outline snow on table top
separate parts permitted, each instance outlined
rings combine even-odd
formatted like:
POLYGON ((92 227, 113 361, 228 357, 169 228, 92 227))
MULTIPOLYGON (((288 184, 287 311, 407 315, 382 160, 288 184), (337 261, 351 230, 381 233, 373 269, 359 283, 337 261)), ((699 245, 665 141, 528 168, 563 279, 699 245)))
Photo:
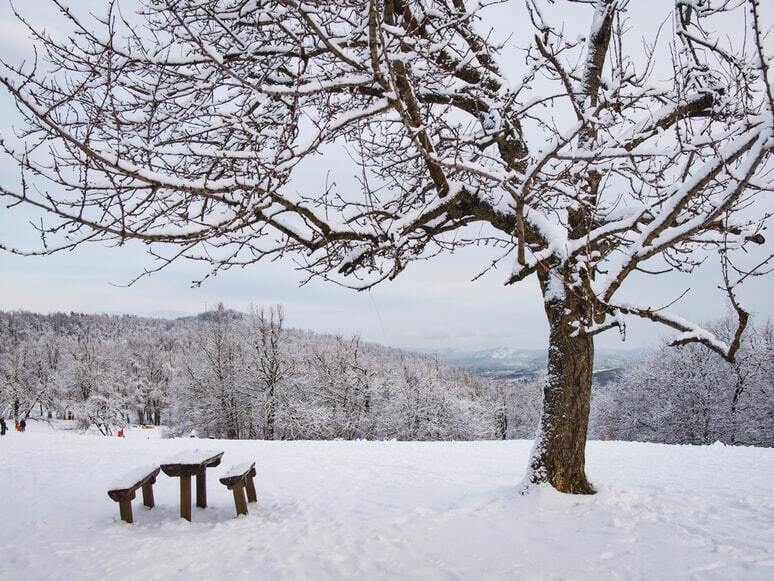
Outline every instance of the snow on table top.
POLYGON ((145 477, 150 473, 158 469, 158 465, 150 464, 139 466, 125 473, 120 477, 115 479, 109 486, 109 491, 120 490, 125 490, 135 485, 139 481, 145 477))
POLYGON ((181 451, 161 462, 162 465, 172 464, 191 465, 201 464, 210 459, 223 453, 223 451, 213 450, 190 449, 181 451))
POLYGON ((231 466, 220 478, 230 478, 240 476, 252 468, 255 462, 249 462, 245 463, 242 463, 231 466))

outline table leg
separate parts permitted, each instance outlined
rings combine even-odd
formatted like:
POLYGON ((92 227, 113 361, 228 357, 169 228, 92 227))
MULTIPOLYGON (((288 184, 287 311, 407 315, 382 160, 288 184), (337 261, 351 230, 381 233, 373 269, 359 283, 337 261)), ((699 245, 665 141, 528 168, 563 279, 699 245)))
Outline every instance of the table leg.
POLYGON ((142 486, 143 502, 144 506, 151 508, 155 507, 152 485, 153 487, 153 482, 147 482, 142 486))
POLYGON ((183 473, 180 477, 180 514, 181 518, 191 521, 191 476, 183 473))
POLYGON ((207 504, 206 481, 206 468, 201 468, 199 472, 197 472, 196 477, 196 491, 197 495, 196 506, 202 508, 206 508, 207 504))
POLYGON ((232 489, 234 497, 237 515, 247 515, 248 513, 247 503, 245 497, 245 492, 243 482, 239 482, 234 485, 232 489))
POLYGON ((257 498, 256 491, 254 483, 253 475, 248 475, 245 480, 246 485, 246 489, 248 502, 257 502, 257 498))

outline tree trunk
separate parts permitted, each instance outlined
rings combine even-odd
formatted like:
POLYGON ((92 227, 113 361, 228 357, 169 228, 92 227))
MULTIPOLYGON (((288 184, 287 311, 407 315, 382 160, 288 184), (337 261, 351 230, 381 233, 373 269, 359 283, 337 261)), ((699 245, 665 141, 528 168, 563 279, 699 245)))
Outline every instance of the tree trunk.
POLYGON ((578 321, 580 307, 572 298, 558 297, 546 302, 546 311, 550 327, 550 332, 547 375, 545 384, 541 419, 530 461, 526 481, 526 485, 548 483, 560 492, 579 494, 594 494, 594 488, 587 480, 585 472, 585 452, 590 404, 594 346, 593 338, 583 333, 573 337, 574 323, 578 321))
POLYGON ((264 435, 264 439, 269 440, 274 440, 275 436, 275 419, 276 415, 275 404, 275 385, 269 385, 266 393, 265 414, 264 435))

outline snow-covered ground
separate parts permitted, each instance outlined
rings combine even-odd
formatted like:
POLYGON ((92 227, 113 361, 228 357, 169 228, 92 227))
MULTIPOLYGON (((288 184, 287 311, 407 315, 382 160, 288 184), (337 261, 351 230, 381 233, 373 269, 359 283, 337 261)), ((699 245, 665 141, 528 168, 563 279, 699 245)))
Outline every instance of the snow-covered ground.
POLYGON ((594 497, 572 497, 542 489, 521 497, 515 488, 522 475, 530 445, 529 441, 446 443, 362 442, 274 442, 159 439, 155 431, 130 429, 125 439, 83 435, 33 421, 24 435, 13 432, 0 439, 0 579, 232 579, 414 579, 418 580, 491 579, 650 579, 662 581, 677 579, 774 580, 774 450, 717 446, 698 447, 592 442, 588 451, 588 472, 601 491, 594 497), (118 520, 118 507, 105 493, 110 482, 133 467, 155 462, 196 446, 226 451, 221 466, 208 471, 209 509, 193 509, 193 523, 178 519, 178 481, 161 475, 155 487, 157 507, 149 512, 134 501, 135 525, 127 525, 118 520), (236 518, 231 494, 216 480, 231 464, 256 460, 259 506, 250 505, 250 516, 236 518))

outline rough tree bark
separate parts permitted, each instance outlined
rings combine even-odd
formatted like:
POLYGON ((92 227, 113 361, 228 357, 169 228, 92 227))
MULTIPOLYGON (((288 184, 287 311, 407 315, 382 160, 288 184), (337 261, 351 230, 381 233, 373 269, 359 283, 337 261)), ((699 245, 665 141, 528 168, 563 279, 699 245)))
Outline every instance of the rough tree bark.
POLYGON ((579 494, 593 494, 595 490, 585 475, 585 446, 588 428, 594 354, 594 340, 592 336, 577 332, 578 323, 581 319, 582 306, 578 300, 555 290, 556 281, 550 281, 551 271, 540 276, 541 287, 546 298, 545 307, 550 329, 547 374, 544 390, 541 418, 530 461, 526 485, 548 483, 560 492, 579 494))

